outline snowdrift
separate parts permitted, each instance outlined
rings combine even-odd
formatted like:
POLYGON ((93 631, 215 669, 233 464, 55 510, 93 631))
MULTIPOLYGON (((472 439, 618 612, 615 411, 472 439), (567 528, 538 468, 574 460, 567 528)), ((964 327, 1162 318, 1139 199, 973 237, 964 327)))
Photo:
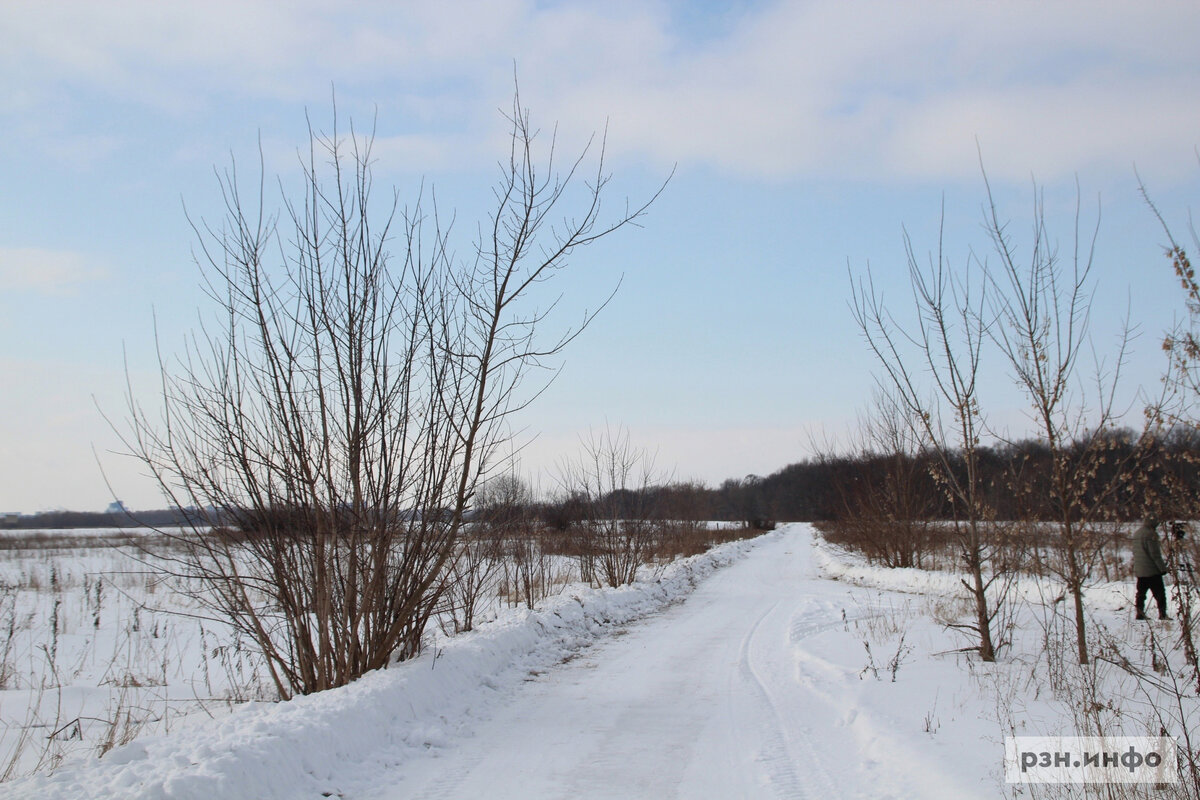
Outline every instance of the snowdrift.
POLYGON ((504 699, 514 687, 625 625, 683 599, 707 574, 742 557, 759 544, 761 539, 729 543, 669 565, 658 575, 618 589, 592 589, 575 584, 534 611, 514 610, 476 631, 440 641, 416 659, 371 674, 344 688, 274 704, 250 704, 220 719, 189 719, 169 735, 141 738, 98 759, 70 761, 54 774, 25 779, 4 785, 5 797, 43 800, 93 798, 266 800, 340 796, 339 780, 403 764, 408 754, 450 741, 475 717, 487 716, 489 706, 504 699))

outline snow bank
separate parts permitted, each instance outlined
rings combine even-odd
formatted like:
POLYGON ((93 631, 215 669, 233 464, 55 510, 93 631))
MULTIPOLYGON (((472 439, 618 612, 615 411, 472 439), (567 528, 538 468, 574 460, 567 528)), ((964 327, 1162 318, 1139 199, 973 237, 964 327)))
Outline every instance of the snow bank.
MULTIPOLYGON (((872 565, 861 555, 830 544, 814 529, 812 533, 814 544, 813 559, 818 569, 824 576, 856 585, 885 590, 925 595, 946 596, 965 595, 963 583, 967 574, 914 568, 894 568, 872 565)), ((1010 597, 1041 605, 1065 600, 1066 588, 1062 581, 1044 576, 1021 575, 1010 588, 1010 597)), ((1085 602, 1089 607, 1118 612, 1130 606, 1133 595, 1133 578, 1126 582, 1098 582, 1089 584, 1084 591, 1085 602)))
POLYGON ((103 759, 69 763, 54 774, 16 781, 2 787, 7 798, 142 798, 146 800, 316 798, 342 795, 337 782, 356 772, 375 772, 380 765, 401 765, 409 754, 451 742, 475 717, 483 717, 525 680, 568 658, 597 639, 685 597, 707 574, 746 555, 760 540, 733 542, 667 566, 661 575, 624 588, 596 590, 580 586, 546 602, 542 610, 514 614, 447 641, 418 658, 369 675, 346 687, 282 703, 250 705, 220 719, 191 720, 169 735, 143 738, 109 752, 103 759))

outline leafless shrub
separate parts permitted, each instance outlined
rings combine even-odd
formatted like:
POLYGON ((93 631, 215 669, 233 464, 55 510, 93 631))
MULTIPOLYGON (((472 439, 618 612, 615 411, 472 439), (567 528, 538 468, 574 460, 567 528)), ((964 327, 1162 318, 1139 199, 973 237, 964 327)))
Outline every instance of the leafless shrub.
POLYGON ((685 520, 667 519, 658 521, 656 534, 650 555, 651 559, 661 562, 669 562, 676 559, 700 554, 718 545, 762 535, 765 531, 738 525, 712 526, 696 520, 685 520))
POLYGON ((559 174, 552 139, 542 160, 528 113, 514 96, 507 158, 501 163, 493 209, 465 263, 460 261, 436 209, 421 201, 401 210, 396 193, 379 205, 373 196, 371 136, 340 136, 335 115, 332 134, 310 132, 310 148, 302 157, 303 196, 269 212, 261 166, 255 195, 244 198, 235 166, 219 177, 226 217, 220 224, 194 223, 208 295, 217 310, 174 365, 161 358, 160 415, 154 419, 130 397, 124 443, 152 474, 174 507, 198 509, 199 522, 172 538, 181 549, 173 568, 198 582, 197 596, 259 648, 280 697, 331 688, 419 651, 425 626, 442 604, 472 495, 506 435, 505 419, 530 401, 518 391, 526 372, 556 358, 589 320, 553 339, 538 335, 548 315, 529 294, 563 270, 570 254, 641 217, 645 204, 603 219, 600 205, 608 183, 602 147, 591 179, 581 176, 587 149, 559 174))
MULTIPOLYGON (((1187 232, 1192 253, 1180 242, 1139 178, 1139 187, 1143 198, 1160 224, 1167 239, 1164 253, 1182 290, 1186 317, 1163 335, 1162 348, 1167 357, 1162 394, 1146 405, 1147 422, 1156 434, 1155 444, 1168 445, 1172 441, 1195 442, 1200 434, 1200 419, 1196 405, 1200 397, 1200 286, 1192 260, 1200 245, 1200 238, 1189 213, 1187 232)), ((1200 500, 1186 473, 1194 472, 1200 461, 1189 449, 1164 446, 1154 450, 1153 470, 1141 477, 1143 492, 1160 518, 1195 519, 1200 516, 1200 500)), ((1193 612, 1195 596, 1195 565, 1200 552, 1194 537, 1184 538, 1188 526, 1181 524, 1171 542, 1169 566, 1174 575, 1176 608, 1181 627, 1181 636, 1199 692, 1200 677, 1193 612)))
POLYGON ((697 521, 671 519, 658 521, 654 539, 648 555, 649 560, 669 562, 677 558, 696 555, 709 549, 714 542, 713 532, 697 521))
POLYGON ((632 446, 627 430, 607 428, 601 433, 593 433, 583 442, 582 451, 576 459, 564 461, 560 469, 559 482, 570 497, 577 499, 584 517, 574 531, 579 538, 581 558, 594 566, 596 577, 611 587, 632 583, 652 550, 655 533, 656 512, 651 487, 666 483, 665 477, 656 471, 652 454, 632 446))
POLYGON ((515 536, 506 542, 500 594, 514 604, 523 603, 532 610, 545 598, 551 595, 567 581, 563 568, 557 566, 553 557, 543 549, 538 537, 528 528, 523 534, 515 536))
POLYGON ((1096 367, 1096 407, 1088 409, 1075 388, 1077 365, 1088 339, 1092 291, 1090 281, 1099 221, 1086 239, 1079 231, 1078 200, 1072 253, 1061 259, 1047 232, 1040 192, 1034 190, 1032 235, 1022 256, 999 213, 989 185, 985 221, 999 265, 989 277, 996 289, 992 296, 998 324, 989 329, 1030 402, 1030 413, 1049 456, 1049 472, 1013 487, 1051 497, 1054 521, 1059 528, 1058 545, 1046 565, 1065 582, 1073 604, 1077 655, 1081 664, 1089 662, 1083 592, 1094 567, 1096 550, 1089 536, 1111 498, 1123 486, 1123 470, 1110 468, 1122 452, 1130 452, 1117 429, 1116 394, 1130 336, 1128 324, 1119 339, 1112 364, 1096 367))
POLYGON ((449 563, 445 600, 450 619, 452 631, 456 633, 473 630, 481 603, 489 596, 494 594, 502 560, 501 540, 486 525, 472 525, 458 543, 456 555, 449 563))
MULTIPOLYGON (((854 448, 858 452, 847 467, 854 472, 849 480, 839 481, 840 512, 829 528, 836 539, 863 553, 870 561, 890 567, 920 567, 931 544, 933 522, 941 505, 940 491, 930 478, 931 462, 925 454, 926 431, 911 418, 912 411, 896 398, 894 393, 877 388, 870 411, 860 415, 854 448)), ((824 454, 821 460, 830 464, 832 457, 824 454)))
POLYGON ((992 321, 986 314, 986 285, 980 286, 970 259, 961 273, 952 272, 939 242, 936 256, 931 255, 928 267, 922 267, 906 233, 905 252, 913 295, 914 319, 907 328, 896 321, 873 282, 869 268, 865 277, 852 284, 854 317, 885 374, 879 381, 900 409, 900 420, 911 429, 912 440, 926 444, 934 460, 931 476, 952 508, 953 528, 958 540, 961 561, 969 576, 963 584, 975 603, 974 621, 962 627, 974 634, 980 659, 993 662, 997 654, 991 626, 1004 599, 988 549, 981 528, 994 518, 981 478, 979 464, 981 437, 986 427, 977 384, 985 340, 992 321))

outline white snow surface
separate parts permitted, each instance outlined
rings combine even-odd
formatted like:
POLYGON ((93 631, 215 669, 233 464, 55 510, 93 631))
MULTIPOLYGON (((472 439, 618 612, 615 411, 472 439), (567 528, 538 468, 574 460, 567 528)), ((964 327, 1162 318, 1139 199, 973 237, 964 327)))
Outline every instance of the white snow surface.
POLYGON ((1002 743, 996 729, 944 630, 917 613, 895 613, 918 597, 834 579, 831 559, 808 525, 789 525, 757 539, 729 544, 668 566, 662 574, 619 589, 572 588, 535 611, 503 618, 429 648, 418 658, 369 675, 347 687, 276 704, 252 704, 218 719, 194 718, 167 735, 140 738, 97 759, 71 761, 55 773, 4 784, 0 791, 7 798, 288 799, 336 797, 357 800, 428 798, 833 798, 995 797, 1002 792, 1002 743), (894 651, 901 664, 895 671, 885 666, 894 651))

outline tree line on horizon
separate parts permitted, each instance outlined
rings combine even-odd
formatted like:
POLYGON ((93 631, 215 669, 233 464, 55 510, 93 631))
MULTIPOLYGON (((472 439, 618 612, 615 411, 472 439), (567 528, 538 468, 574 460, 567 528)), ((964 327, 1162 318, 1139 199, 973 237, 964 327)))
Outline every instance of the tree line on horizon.
MULTIPOLYGON (((955 515, 953 502, 938 485, 938 456, 930 450, 913 452, 872 449, 854 453, 824 454, 794 462, 768 475, 729 479, 714 487, 692 480, 611 489, 603 500, 624 516, 674 520, 735 522, 758 528, 777 522, 841 522, 867 513, 896 520, 949 520, 955 515)), ((1097 507, 1098 516, 1113 522, 1132 522, 1142 518, 1144 505, 1140 488, 1148 479, 1159 484, 1168 473, 1180 497, 1200 497, 1200 432, 1180 427, 1161 439, 1146 439, 1131 429, 1117 429, 1104 434, 1108 456, 1098 468, 1087 503, 1097 507), (1104 488, 1115 484, 1123 487, 1115 493, 1104 488)), ((1053 466, 1053 454, 1041 439, 1030 438, 977 447, 979 480, 994 520, 1052 520, 1055 512, 1050 494, 1033 488, 1045 485, 1053 466)), ((85 528, 189 525, 201 519, 195 509, 155 509, 121 513, 56 510, 21 516, 10 528, 23 529, 85 528)), ((567 490, 552 498, 537 499, 527 490, 519 510, 537 517, 547 529, 561 529, 581 518, 583 503, 579 496, 567 490)), ((504 513, 486 493, 467 514, 470 519, 504 513)), ((1077 461, 1084 459, 1085 447, 1083 441, 1066 450, 1077 461)), ((951 461, 961 473, 967 467, 962 453, 954 453, 951 461)), ((1191 509, 1176 507, 1173 517, 1190 518, 1191 509)))
MULTIPOLYGON (((621 490, 616 500, 629 510, 652 508, 656 517, 737 522, 759 527, 762 522, 838 522, 869 513, 892 519, 948 520, 956 517, 954 502, 941 487, 939 456, 930 449, 916 451, 871 449, 855 453, 825 454, 792 463, 766 476, 750 475, 711 487, 693 481, 621 490)), ((1130 429, 1117 429, 1101 434, 1106 454, 1101 463, 1088 467, 1094 474, 1081 501, 1108 522, 1138 521, 1143 515, 1146 482, 1173 485, 1176 497, 1200 496, 1200 433, 1181 427, 1160 438, 1143 436, 1130 429)), ((1056 455, 1039 438, 1031 438, 977 447, 978 479, 992 520, 1054 520, 1057 514, 1051 492, 1045 491, 1056 455)), ((573 518, 571 496, 538 504, 551 526, 573 518)), ((1064 447, 1065 457, 1078 466, 1088 459, 1095 442, 1091 437, 1064 447)), ((961 474, 967 469, 964 453, 951 453, 951 466, 961 474)), ((1173 516, 1182 518, 1195 512, 1176 503, 1173 516)))

